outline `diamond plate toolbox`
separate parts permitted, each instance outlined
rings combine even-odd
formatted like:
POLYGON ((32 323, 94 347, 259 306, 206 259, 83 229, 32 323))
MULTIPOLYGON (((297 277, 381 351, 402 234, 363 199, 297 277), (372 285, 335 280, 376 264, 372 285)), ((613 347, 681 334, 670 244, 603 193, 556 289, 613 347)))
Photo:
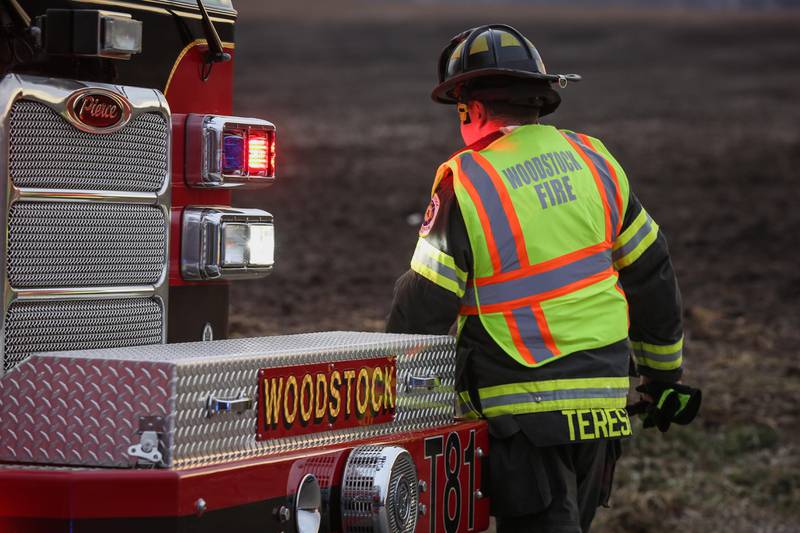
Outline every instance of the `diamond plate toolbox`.
POLYGON ((148 449, 147 437, 158 436, 159 467, 186 468, 318 446, 323 446, 443 425, 452 420, 454 401, 455 340, 451 337, 351 332, 328 332, 220 341, 36 354, 0 378, 0 461, 46 464, 115 467, 131 467, 148 463, 131 448, 148 449), (256 440, 257 429, 259 373, 275 368, 376 359, 396 358, 396 406, 393 421, 353 427, 331 428, 321 432, 256 440))

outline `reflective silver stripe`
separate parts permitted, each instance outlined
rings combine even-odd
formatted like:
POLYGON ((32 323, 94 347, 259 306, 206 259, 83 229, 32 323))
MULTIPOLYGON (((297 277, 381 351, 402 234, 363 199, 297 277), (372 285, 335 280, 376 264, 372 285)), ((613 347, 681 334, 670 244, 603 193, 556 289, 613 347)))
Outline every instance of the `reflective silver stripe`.
POLYGON ((477 410, 469 398, 466 392, 459 393, 457 398, 458 404, 458 412, 461 416, 468 417, 477 418, 481 416, 480 412, 477 410))
POLYGON ((468 287, 464 299, 464 305, 477 306, 478 302, 482 305, 489 305, 508 302, 555 290, 560 288, 603 272, 611 267, 611 255, 607 249, 579 259, 553 269, 542 272, 535 272, 523 277, 476 287, 468 287))
POLYGON ((540 363, 557 355, 547 346, 544 336, 531 306, 527 306, 512 310, 512 317, 520 334, 522 342, 528 350, 535 363, 540 363))
POLYGON ((484 409, 518 404, 535 403, 550 401, 581 399, 612 398, 623 398, 627 396, 628 388, 586 388, 584 389, 572 389, 532 392, 515 393, 487 398, 481 398, 481 404, 484 409))
POLYGON ((413 258, 421 263, 425 266, 444 277, 453 281, 461 288, 465 288, 465 282, 458 278, 455 270, 449 266, 445 265, 426 254, 422 253, 420 254, 415 254, 413 258))
POLYGON ((477 409, 475 409, 472 403, 468 401, 463 400, 462 398, 459 398, 459 404, 460 408, 464 413, 471 412, 477 412, 477 409))
POLYGON ((500 194, 489 175, 477 161, 471 152, 460 156, 463 179, 469 180, 478 194, 486 212, 490 228, 484 228, 484 233, 490 229, 497 246, 502 264, 502 271, 514 270, 521 267, 515 244, 521 238, 514 235, 511 225, 501 199, 500 194))
POLYGON ((612 234, 615 238, 620 217, 619 206, 616 199, 617 187, 611 175, 612 170, 608 161, 592 147, 584 143, 582 139, 576 134, 571 132, 569 133, 562 133, 576 143, 589 159, 596 170, 601 180, 608 205, 612 228, 612 234))
POLYGON ((657 353, 638 347, 634 347, 634 353, 637 358, 645 358, 654 361, 667 363, 679 360, 682 356, 682 348, 672 353, 664 354, 657 353))
POLYGON ((641 228, 633 235, 629 241, 619 248, 613 251, 612 257, 614 261, 617 261, 631 252, 640 244, 643 239, 649 235, 653 228, 652 224, 653 220, 648 214, 645 222, 641 228))

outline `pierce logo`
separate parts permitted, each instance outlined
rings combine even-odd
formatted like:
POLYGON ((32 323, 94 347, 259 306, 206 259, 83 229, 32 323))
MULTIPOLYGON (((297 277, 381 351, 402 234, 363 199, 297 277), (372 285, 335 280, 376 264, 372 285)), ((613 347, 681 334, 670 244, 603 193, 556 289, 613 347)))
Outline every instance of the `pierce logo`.
POLYGON ((129 120, 131 111, 130 106, 124 98, 112 92, 101 89, 84 89, 74 93, 68 100, 67 108, 69 117, 72 123, 81 130, 93 133, 109 133, 120 130, 129 120))

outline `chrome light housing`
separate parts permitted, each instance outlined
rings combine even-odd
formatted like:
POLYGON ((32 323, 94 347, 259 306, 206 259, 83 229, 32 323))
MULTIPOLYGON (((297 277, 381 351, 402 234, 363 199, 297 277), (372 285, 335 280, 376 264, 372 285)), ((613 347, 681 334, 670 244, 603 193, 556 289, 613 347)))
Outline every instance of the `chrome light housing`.
POLYGON ((256 209, 240 209, 224 207, 186 207, 183 213, 181 262, 181 272, 184 279, 195 280, 256 278, 265 276, 271 272, 274 264, 274 228, 272 215, 264 211, 256 209))
POLYGON ((344 533, 356 533, 364 531, 373 531, 381 533, 410 533, 416 530, 419 494, 416 467, 409 452, 401 447, 361 446, 354 449, 350 455, 346 464, 341 487, 341 505, 342 529, 344 533))
POLYGON ((186 182, 190 187, 209 188, 256 188, 271 185, 275 179, 275 125, 265 120, 243 117, 189 114, 186 124, 186 182))

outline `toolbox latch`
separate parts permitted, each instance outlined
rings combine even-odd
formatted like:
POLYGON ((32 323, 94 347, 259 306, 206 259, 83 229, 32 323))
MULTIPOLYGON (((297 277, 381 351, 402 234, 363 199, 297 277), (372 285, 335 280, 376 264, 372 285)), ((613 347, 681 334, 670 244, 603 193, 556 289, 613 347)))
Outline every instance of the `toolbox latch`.
POLYGON ((143 467, 150 467, 161 466, 163 462, 163 455, 159 448, 160 446, 160 438, 164 431, 164 421, 163 417, 157 416, 148 416, 146 417, 140 417, 138 434, 140 435, 140 440, 138 444, 131 445, 128 449, 128 454, 138 459, 136 466, 143 467))

